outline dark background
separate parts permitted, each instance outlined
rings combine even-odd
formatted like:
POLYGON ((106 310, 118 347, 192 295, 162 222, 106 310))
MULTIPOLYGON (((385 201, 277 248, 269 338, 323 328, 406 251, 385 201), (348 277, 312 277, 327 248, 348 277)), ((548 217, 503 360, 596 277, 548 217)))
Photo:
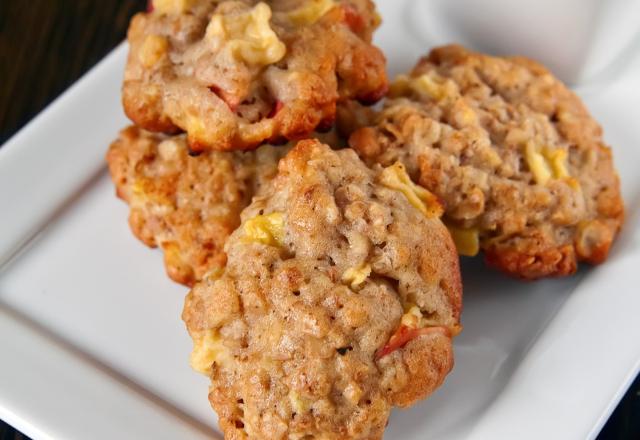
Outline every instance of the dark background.
MULTIPOLYGON (((147 0, 0 0, 0 145, 5 141, 119 43, 124 39, 129 18, 136 12, 145 8, 147 0)), ((640 439, 640 378, 637 378, 599 436, 599 440, 618 439, 640 439)), ((0 420, 0 440, 23 440, 27 438, 0 420)), ((2 364, 0 352, 0 369, 2 364)))

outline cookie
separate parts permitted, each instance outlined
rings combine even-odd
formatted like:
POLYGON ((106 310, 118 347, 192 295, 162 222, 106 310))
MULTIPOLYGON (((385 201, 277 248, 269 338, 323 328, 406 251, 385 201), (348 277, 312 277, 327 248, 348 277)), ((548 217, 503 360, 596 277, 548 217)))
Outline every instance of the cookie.
POLYGON ((192 151, 253 149, 265 142, 279 142, 283 139, 302 139, 314 130, 330 127, 335 117, 337 103, 351 99, 372 103, 381 98, 387 90, 385 59, 380 50, 370 44, 371 34, 380 21, 370 0, 277 0, 271 1, 155 0, 153 11, 138 14, 132 19, 128 33, 130 49, 123 86, 123 102, 126 113, 135 123, 148 130, 169 133, 186 131, 192 151))
POLYGON ((151 133, 133 126, 122 131, 107 153, 107 161, 118 196, 126 201, 130 206, 129 224, 135 236, 150 247, 162 247, 167 273, 175 281, 189 286, 209 272, 219 270, 225 266, 226 256, 223 248, 227 238, 239 225, 241 212, 250 202, 252 197, 264 183, 276 175, 278 159, 290 148, 265 145, 252 152, 207 152, 195 157, 190 156, 185 136, 169 136, 151 133))
POLYGON ((387 166, 398 161, 405 165, 412 179, 439 197, 445 207, 444 219, 450 228, 461 254, 471 256, 483 250, 486 262, 512 275, 526 279, 573 274, 581 261, 596 264, 603 262, 623 222, 624 212, 618 176, 614 168, 611 150, 603 141, 601 128, 591 116, 579 98, 539 64, 521 57, 501 58, 474 53, 459 46, 447 46, 434 50, 419 62, 409 75, 400 76, 391 87, 390 98, 371 126, 356 131, 350 138, 350 144, 367 163, 387 166))
POLYGON ((439 221, 440 207, 427 191, 411 183, 401 165, 371 170, 349 149, 334 151, 315 140, 300 141, 280 162, 278 174, 242 213, 242 223, 227 241, 228 262, 224 272, 211 275, 194 287, 185 300, 183 318, 194 341, 191 365, 211 378, 209 400, 217 413, 226 439, 275 439, 298 438, 346 439, 381 439, 392 406, 406 407, 428 395, 441 384, 453 365, 452 338, 460 329, 461 287, 457 251, 445 226, 439 221))

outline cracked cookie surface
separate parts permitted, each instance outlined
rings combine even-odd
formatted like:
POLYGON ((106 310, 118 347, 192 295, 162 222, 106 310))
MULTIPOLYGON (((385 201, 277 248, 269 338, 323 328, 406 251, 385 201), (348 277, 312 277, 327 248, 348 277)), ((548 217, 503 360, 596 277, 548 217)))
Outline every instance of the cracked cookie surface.
POLYGON ((588 112, 579 98, 539 64, 521 57, 501 58, 474 53, 459 46, 447 46, 434 50, 420 61, 409 74, 400 76, 391 87, 390 97, 372 125, 357 131, 350 139, 351 145, 367 163, 387 165, 400 161, 405 165, 413 180, 438 196, 445 206, 445 219, 462 254, 472 255, 482 250, 488 263, 512 275, 528 279, 575 273, 579 261, 595 264, 605 261, 610 247, 622 224, 624 215, 618 176, 614 168, 611 150, 603 141, 601 128, 588 112))
POLYGON ((117 194, 130 205, 129 223, 133 234, 150 247, 162 247, 167 273, 175 281, 190 286, 209 272, 223 268, 226 261, 224 246, 226 239, 240 223, 240 214, 262 186, 276 174, 278 160, 289 150, 287 146, 276 147, 265 145, 251 152, 205 152, 196 157, 190 156, 185 136, 169 136, 151 133, 133 126, 122 131, 107 153, 107 161, 117 194))
POLYGON ((214 150, 252 149, 263 143, 307 137, 313 130, 325 128, 333 124, 337 103, 352 99, 370 103, 377 101, 387 90, 384 55, 371 44, 371 34, 380 21, 370 0, 276 0, 272 1, 156 0, 153 11, 138 14, 132 19, 128 33, 130 49, 123 86, 123 102, 126 113, 136 124, 148 130, 170 133, 186 131, 192 150, 214 150))
POLYGON ((344 439, 381 439, 392 406, 408 406, 429 394, 441 384, 453 365, 452 338, 458 331, 462 295, 457 253, 450 236, 438 216, 437 202, 409 184, 402 166, 368 169, 351 149, 335 151, 315 140, 301 141, 280 161, 278 174, 242 213, 242 223, 227 241, 228 262, 225 271, 206 278, 192 289, 185 302, 183 318, 194 341, 191 365, 211 378, 209 399, 218 416, 226 439, 303 438, 344 439))

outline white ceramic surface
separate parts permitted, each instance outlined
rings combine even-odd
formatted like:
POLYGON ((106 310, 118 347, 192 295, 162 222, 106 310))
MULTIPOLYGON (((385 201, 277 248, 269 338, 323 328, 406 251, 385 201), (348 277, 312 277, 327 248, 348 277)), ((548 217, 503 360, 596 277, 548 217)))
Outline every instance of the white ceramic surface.
MULTIPOLYGON (((119 89, 126 49, 123 45, 0 150, 0 354, 0 417, 37 439, 135 439, 218 438, 216 420, 207 402, 207 380, 188 369, 187 360, 191 345, 179 317, 185 289, 169 281, 164 274, 160 253, 138 243, 127 229, 127 207, 115 197, 102 160, 107 146, 125 121, 119 106, 119 89)), ((430 399, 406 411, 393 411, 386 439, 481 439, 546 438, 581 439, 595 436, 640 365, 640 226, 640 153, 636 106, 640 98, 640 64, 614 84, 584 97, 595 116, 602 122, 620 171, 628 213, 627 225, 607 264, 566 279, 524 284, 485 269, 480 260, 463 261, 465 288, 464 331, 455 341, 456 367, 443 387, 430 399)), ((395 73, 408 68, 427 49, 409 25, 408 2, 380 2, 385 21, 377 37, 395 73)))
POLYGON ((531 57, 548 65, 554 73, 568 83, 582 86, 614 76, 624 70, 631 58, 640 56, 640 2, 636 0, 534 0, 524 1, 502 0, 413 0, 410 6, 413 24, 420 35, 432 44, 438 44, 444 41, 455 41, 476 47, 490 53, 510 55, 517 54, 531 57))

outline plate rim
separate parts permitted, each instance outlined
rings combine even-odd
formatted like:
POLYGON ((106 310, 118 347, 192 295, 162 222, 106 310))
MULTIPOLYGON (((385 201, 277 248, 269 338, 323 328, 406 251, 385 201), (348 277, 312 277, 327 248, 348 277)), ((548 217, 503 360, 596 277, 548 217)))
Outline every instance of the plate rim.
MULTIPOLYGON (((539 375, 540 365, 530 358, 546 348, 543 344, 556 336, 559 316, 580 314, 591 297, 587 294, 576 295, 577 290, 591 290, 612 285, 605 275, 632 265, 640 265, 640 249, 627 249, 634 242, 633 235, 639 236, 640 210, 636 210, 626 221, 624 232, 625 242, 621 248, 621 237, 608 265, 595 268, 578 282, 572 295, 562 306, 524 357, 507 386, 487 409, 467 437, 480 439, 490 435, 494 438, 510 437, 516 432, 520 435, 525 427, 529 430, 523 438, 538 438, 546 433, 526 417, 511 410, 510 427, 516 419, 520 424, 517 431, 510 431, 504 423, 505 408, 513 407, 513 396, 522 396, 529 392, 524 379, 517 383, 517 374, 539 375), (591 284, 585 288, 586 280, 591 280, 591 284)), ((122 43, 0 148, 0 170, 18 166, 36 153, 37 145, 30 143, 31 135, 46 129, 47 120, 62 113, 82 99, 99 83, 101 77, 120 65, 126 56, 126 43, 122 43)), ((75 193, 105 165, 100 160, 99 165, 86 165, 85 173, 65 183, 66 189, 32 219, 32 223, 17 230, 19 234, 6 241, 0 241, 0 278, 4 272, 10 259, 28 244, 29 240, 40 232, 54 213, 63 206, 70 193, 75 193)), ((588 423, 580 423, 580 428, 568 429, 564 433, 571 437, 577 433, 586 438, 595 438, 640 368, 640 340, 638 346, 631 355, 631 348, 625 350, 633 360, 623 368, 626 372, 622 378, 618 375, 608 380, 616 385, 609 385, 610 397, 591 408, 598 413, 594 419, 590 413, 588 423)), ((24 411, 15 411, 26 399, 14 391, 5 393, 0 380, 0 417, 35 439, 55 438, 41 428, 52 424, 50 420, 35 420, 24 411)), ((42 348, 36 353, 53 353, 71 368, 85 368, 79 355, 51 344, 47 337, 35 331, 8 312, 5 305, 0 301, 0 328, 8 328, 42 348)), ((36 362, 42 366, 47 365, 47 357, 18 351, 11 344, 10 339, 0 331, 0 352, 6 353, 12 350, 14 369, 22 363, 36 362)), ((186 428, 191 438, 210 438, 192 427, 179 417, 172 417, 166 432, 182 432, 186 428)), ((129 392, 132 406, 141 412, 147 412, 168 420, 165 409, 152 408, 147 400, 140 400, 129 392)), ((123 385, 104 372, 94 371, 96 383, 118 387, 123 385)), ((66 426, 66 438, 80 438, 79 433, 73 434, 74 426, 66 426)), ((2 185, 0 191, 0 203, 11 186, 2 185)), ((636 281, 640 282, 640 273, 631 273, 636 281)), ((17 215, 9 218, 8 223, 16 222, 17 215)), ((77 407, 82 408, 83 400, 77 400, 77 407)), ((640 322, 633 327, 640 333, 640 322)), ((618 285, 622 282, 620 277, 613 284, 618 285)), ((534 408, 541 408, 539 400, 534 408)), ((104 425, 108 425, 109 419, 105 418, 104 425)), ((94 160, 95 153, 88 160, 94 160)), ((75 393, 78 399, 82 393, 75 393)))

